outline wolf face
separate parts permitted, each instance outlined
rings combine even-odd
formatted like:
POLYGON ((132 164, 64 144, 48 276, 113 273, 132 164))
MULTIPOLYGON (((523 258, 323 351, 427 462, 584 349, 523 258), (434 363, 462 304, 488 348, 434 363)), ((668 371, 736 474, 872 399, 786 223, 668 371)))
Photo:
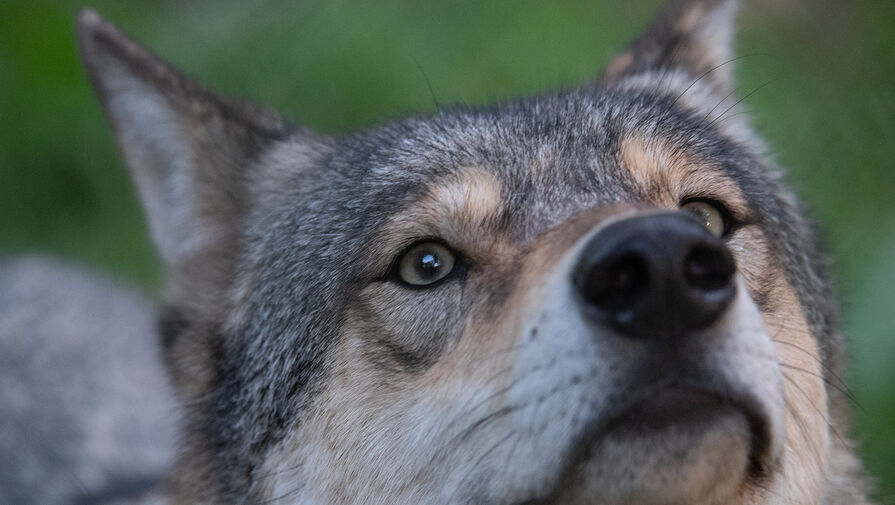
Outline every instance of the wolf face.
POLYGON ((146 51, 88 10, 79 17, 79 39, 84 59, 146 208, 150 230, 169 271, 168 292, 159 327, 170 371, 186 410, 182 460, 172 479, 174 503, 505 504, 866 503, 849 443, 842 394, 826 385, 838 376, 840 344, 829 294, 811 230, 742 117, 733 114, 730 44, 734 5, 728 1, 674 1, 597 82, 577 89, 474 109, 457 108, 332 139, 292 125, 271 112, 213 95, 146 51))

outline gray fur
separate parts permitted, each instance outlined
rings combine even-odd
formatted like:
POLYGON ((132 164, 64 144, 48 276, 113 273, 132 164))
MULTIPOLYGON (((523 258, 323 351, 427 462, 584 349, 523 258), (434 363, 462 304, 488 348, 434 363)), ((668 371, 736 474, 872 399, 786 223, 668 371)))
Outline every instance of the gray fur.
POLYGON ((155 337, 152 305, 138 294, 94 273, 86 272, 47 258, 0 259, 0 419, 0 503, 45 505, 89 503, 105 495, 111 498, 139 497, 162 481, 174 455, 177 420, 174 397, 163 370, 155 337))

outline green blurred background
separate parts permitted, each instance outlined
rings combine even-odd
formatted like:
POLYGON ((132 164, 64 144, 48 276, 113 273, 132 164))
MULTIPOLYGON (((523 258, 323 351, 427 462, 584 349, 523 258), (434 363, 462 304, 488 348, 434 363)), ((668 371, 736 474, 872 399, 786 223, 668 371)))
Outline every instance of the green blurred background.
MULTIPOLYGON (((613 2, 596 0, 479 2, 474 0, 408 1, 142 1, 96 0, 90 4, 139 40, 214 89, 274 106, 295 120, 327 133, 345 132, 408 113, 433 112, 437 103, 485 103, 491 100, 580 83, 594 77, 607 60, 643 27, 659 4, 656 0, 613 2)), ((895 251, 895 0, 851 1, 745 0, 738 43, 740 95, 753 113, 754 123, 790 171, 789 178, 825 230, 844 307, 844 327, 853 344, 851 384, 858 400, 857 433, 865 459, 879 483, 879 496, 888 504, 895 491, 895 251)), ((129 182, 77 58, 71 24, 80 1, 24 1, 0 0, 0 252, 49 251, 105 270, 155 293, 160 270, 129 182)))

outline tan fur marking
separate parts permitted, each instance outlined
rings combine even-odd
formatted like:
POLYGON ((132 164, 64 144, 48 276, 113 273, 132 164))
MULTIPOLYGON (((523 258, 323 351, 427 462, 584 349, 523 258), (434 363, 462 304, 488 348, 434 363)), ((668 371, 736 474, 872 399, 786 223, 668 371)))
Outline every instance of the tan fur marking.
POLYGON ((765 324, 776 346, 784 377, 784 393, 787 405, 787 446, 788 452, 783 474, 788 477, 781 485, 783 494, 793 497, 793 501, 816 502, 820 500, 826 471, 829 448, 829 412, 818 343, 810 332, 801 306, 792 288, 780 275, 774 287, 774 296, 780 309, 772 313, 764 314, 765 324))
POLYGON ((507 253, 512 249, 501 234, 492 232, 501 207, 501 182, 486 169, 479 167, 469 167, 460 170, 433 185, 425 196, 404 211, 392 217, 384 227, 381 235, 373 244, 374 254, 370 256, 389 257, 410 239, 422 237, 438 237, 477 260, 488 261, 499 255, 501 250, 507 253))
POLYGON ((778 495, 765 497, 774 503, 777 497, 785 497, 787 503, 817 503, 820 498, 829 455, 829 437, 837 435, 829 433, 828 422, 830 418, 823 376, 824 372, 816 339, 810 332, 804 312, 792 286, 787 282, 779 264, 774 261, 767 239, 757 226, 747 226, 738 231, 730 240, 730 247, 736 258, 741 273, 753 298, 768 300, 762 310, 763 322, 768 334, 773 340, 784 377, 784 394, 787 406, 786 413, 787 444, 780 476, 771 488, 778 495))
POLYGON ((750 220, 749 207, 739 187, 710 162, 693 158, 685 152, 677 151, 663 139, 653 139, 647 140, 641 137, 633 137, 622 140, 620 150, 620 160, 638 186, 660 206, 668 208, 677 208, 683 200, 690 198, 709 197, 724 203, 735 216, 742 220, 750 220))
POLYGON ((424 200, 422 204, 427 210, 437 212, 446 209, 465 222, 472 223, 485 223, 494 216, 499 209, 501 196, 501 184, 491 173, 481 168, 471 167, 459 171, 451 182, 437 185, 432 188, 428 199, 424 200))

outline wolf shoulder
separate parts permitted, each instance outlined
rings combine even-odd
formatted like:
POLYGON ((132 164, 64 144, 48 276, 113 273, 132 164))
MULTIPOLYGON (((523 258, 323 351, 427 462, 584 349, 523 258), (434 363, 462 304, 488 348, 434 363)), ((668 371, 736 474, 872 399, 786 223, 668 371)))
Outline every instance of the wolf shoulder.
POLYGON ((47 257, 28 256, 20 257, 0 257, 0 455, 0 503, 32 504, 149 502, 172 458, 176 420, 173 394, 165 376, 154 331, 155 321, 153 304, 140 293, 103 276, 47 257))

